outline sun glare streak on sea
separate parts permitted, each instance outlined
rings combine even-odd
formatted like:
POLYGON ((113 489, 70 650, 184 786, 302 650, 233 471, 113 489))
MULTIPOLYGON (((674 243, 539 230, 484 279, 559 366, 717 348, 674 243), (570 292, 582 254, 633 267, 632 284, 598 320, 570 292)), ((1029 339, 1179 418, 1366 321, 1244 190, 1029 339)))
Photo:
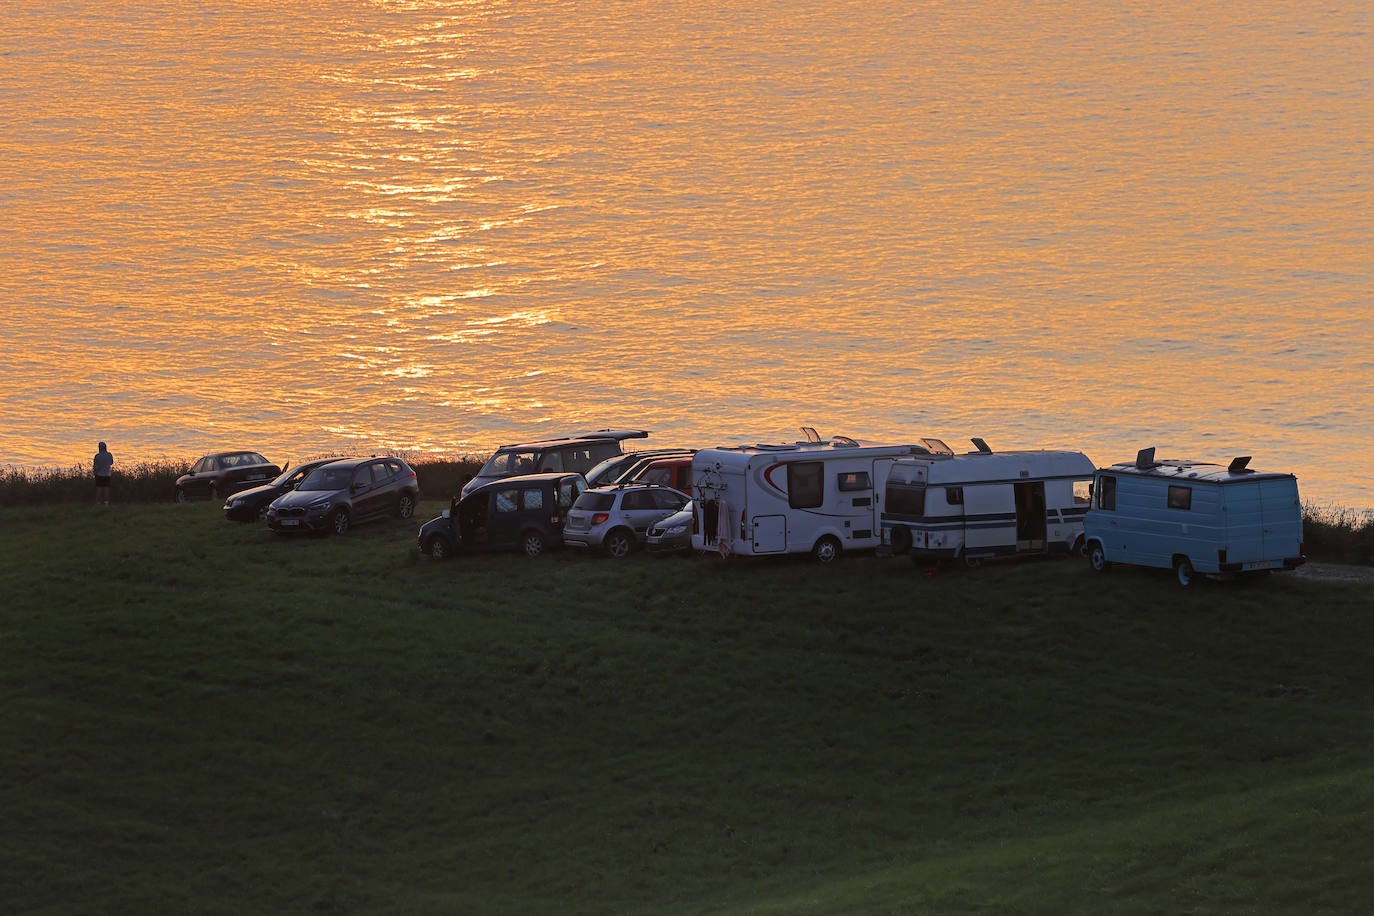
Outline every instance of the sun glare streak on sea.
POLYGON ((1253 453, 1256 466, 1296 471, 1310 500, 1374 507, 1367 459, 1374 449, 1370 289, 1374 262, 1374 84, 1372 12, 1357 4, 1073 4, 779 2, 528 4, 490 0, 117 3, 7 4, 0 39, 0 196, 8 225, 0 256, 0 464, 64 465, 83 460, 102 437, 123 457, 192 456, 222 445, 255 447, 282 461, 353 449, 458 455, 577 427, 629 424, 654 431, 649 443, 702 445, 793 438, 800 423, 865 438, 984 437, 995 447, 1077 447, 1105 465, 1153 444, 1164 454, 1220 460, 1253 453))

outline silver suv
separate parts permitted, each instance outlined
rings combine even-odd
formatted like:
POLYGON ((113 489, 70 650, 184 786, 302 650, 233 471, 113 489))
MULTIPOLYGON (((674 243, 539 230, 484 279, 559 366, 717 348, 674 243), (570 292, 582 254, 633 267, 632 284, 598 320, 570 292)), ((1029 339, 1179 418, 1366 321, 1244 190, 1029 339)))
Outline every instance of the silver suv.
POLYGON ((656 522, 681 510, 690 500, 686 495, 668 487, 649 485, 626 485, 591 489, 579 496, 566 518, 563 534, 564 544, 571 547, 599 548, 612 557, 623 558, 643 544, 647 529, 656 522))

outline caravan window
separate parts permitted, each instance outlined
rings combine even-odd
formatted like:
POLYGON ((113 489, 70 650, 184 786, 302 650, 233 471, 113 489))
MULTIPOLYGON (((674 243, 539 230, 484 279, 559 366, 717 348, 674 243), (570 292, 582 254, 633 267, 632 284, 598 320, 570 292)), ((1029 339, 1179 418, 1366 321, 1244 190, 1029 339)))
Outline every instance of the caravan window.
POLYGON ((788 464, 788 483, 789 505, 793 508, 814 508, 822 505, 824 496, 823 479, 823 464, 819 462, 794 462, 788 464))
POLYGON ((842 492, 863 491, 871 489, 870 474, 864 470, 856 472, 846 472, 838 474, 838 489, 842 492))
POLYGON ((1073 499, 1076 504, 1088 504, 1091 502, 1092 484, 1090 480, 1077 480, 1073 482, 1073 499))
POLYGON ((1104 510, 1115 510, 1116 477, 1104 476, 1098 479, 1097 493, 1098 503, 1097 508, 1104 510))
POLYGON ((945 487, 945 494, 946 502, 951 505, 962 505, 964 501, 962 487, 945 487))
POLYGON ((1176 509, 1190 510, 1191 506, 1191 487, 1170 485, 1168 489, 1167 503, 1169 508, 1176 509))

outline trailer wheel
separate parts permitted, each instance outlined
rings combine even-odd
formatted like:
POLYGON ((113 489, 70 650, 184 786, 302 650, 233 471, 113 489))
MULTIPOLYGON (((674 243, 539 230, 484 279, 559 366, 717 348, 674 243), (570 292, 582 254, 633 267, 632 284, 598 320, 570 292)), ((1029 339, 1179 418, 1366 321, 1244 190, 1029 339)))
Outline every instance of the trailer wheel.
POLYGON ((842 547, 838 539, 831 535, 826 535, 819 539, 813 547, 812 556, 818 563, 830 563, 839 558, 842 552, 842 547))
POLYGON ((1196 580, 1196 574, 1190 560, 1186 557, 1180 557, 1175 560, 1174 567, 1176 575, 1179 585, 1186 588, 1191 586, 1196 580))
POLYGON ((893 553, 899 555, 907 553, 911 549, 912 543, 912 537, 910 529, 904 526, 893 526, 891 533, 891 546, 893 553))
POLYGON ((1091 568, 1095 571, 1101 573, 1108 571, 1111 567, 1111 563, 1107 559, 1105 555, 1105 550, 1100 542, 1094 541, 1089 545, 1088 552, 1088 557, 1091 568))

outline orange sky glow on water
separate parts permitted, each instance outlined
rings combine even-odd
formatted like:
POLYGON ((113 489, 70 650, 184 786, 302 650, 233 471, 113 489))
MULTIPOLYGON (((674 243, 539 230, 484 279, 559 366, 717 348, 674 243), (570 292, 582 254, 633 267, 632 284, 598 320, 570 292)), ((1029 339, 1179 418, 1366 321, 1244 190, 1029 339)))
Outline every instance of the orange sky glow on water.
POLYGON ((1374 183, 1374 13, 1360 5, 969 3, 590 3, 533 7, 512 2, 84 2, 6 7, 1 38, 0 181, 7 235, 0 252, 0 466, 83 464, 99 438, 128 460, 251 446, 278 460, 378 449, 455 456, 590 425, 650 428, 653 444, 713 445, 795 438, 800 424, 870 439, 985 438, 996 448, 1070 447, 1108 465, 1153 444, 1164 454, 1221 461, 1251 453, 1258 468, 1295 471, 1308 499, 1372 507, 1374 183))

